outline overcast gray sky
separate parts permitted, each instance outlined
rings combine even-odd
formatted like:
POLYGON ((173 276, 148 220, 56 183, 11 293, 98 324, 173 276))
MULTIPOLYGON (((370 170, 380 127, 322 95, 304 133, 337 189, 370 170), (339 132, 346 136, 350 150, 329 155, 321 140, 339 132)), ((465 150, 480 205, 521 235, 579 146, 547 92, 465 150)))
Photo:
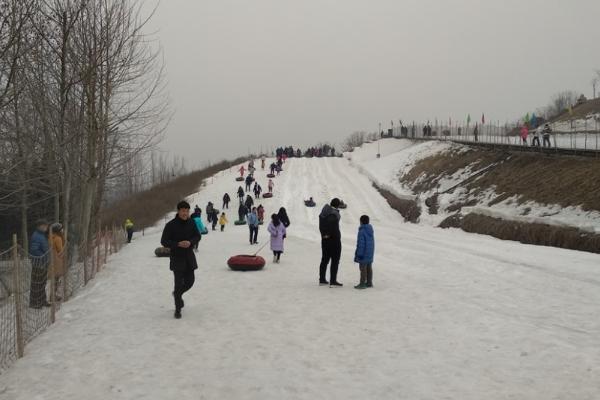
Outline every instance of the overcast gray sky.
MULTIPOLYGON (((162 147, 173 154, 184 155, 193 165, 286 144, 303 146, 323 141, 338 143, 355 130, 375 131, 379 121, 388 127, 391 119, 408 121, 464 119, 469 112, 477 120, 484 111, 488 120, 512 120, 545 104, 554 93, 567 89, 581 91, 591 98, 593 70, 600 68, 600 1, 595 0, 297 0, 162 0, 150 25, 164 49, 169 91, 175 114, 162 147)), ((146 0, 148 9, 157 4, 156 0, 146 0)))

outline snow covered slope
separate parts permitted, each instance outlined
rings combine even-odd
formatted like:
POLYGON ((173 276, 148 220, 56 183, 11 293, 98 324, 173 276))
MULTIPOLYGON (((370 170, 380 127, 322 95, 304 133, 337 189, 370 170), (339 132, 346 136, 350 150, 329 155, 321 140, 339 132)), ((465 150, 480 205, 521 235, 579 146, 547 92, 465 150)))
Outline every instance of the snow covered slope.
MULTIPOLYGON (((200 244, 196 286, 186 295, 182 321, 172 319, 171 275, 167 259, 154 258, 153 251, 159 241, 162 222, 112 258, 108 266, 85 291, 62 308, 56 324, 27 347, 26 356, 0 377, 0 399, 57 399, 423 399, 595 399, 600 389, 600 274, 598 255, 501 241, 488 237, 403 223, 371 185, 369 179, 343 159, 289 159, 282 176, 275 180, 275 198, 264 202, 268 215, 284 205, 292 221, 282 262, 255 273, 232 273, 224 263, 230 255, 257 250, 248 244, 246 227, 228 226, 225 232, 210 232, 200 244), (350 207, 342 212, 343 251, 340 279, 345 285, 341 290, 317 286, 320 251, 317 217, 321 205, 335 195, 341 197, 350 207), (375 288, 363 291, 351 289, 358 279, 358 268, 352 262, 358 220, 361 214, 370 214, 376 233, 375 288), (319 205, 314 209, 305 208, 301 200, 312 195, 319 205)), ((190 200, 203 208, 208 200, 218 202, 225 191, 235 193, 234 169, 216 175, 190 200)), ((263 226, 258 237, 262 243, 268 239, 263 226)))

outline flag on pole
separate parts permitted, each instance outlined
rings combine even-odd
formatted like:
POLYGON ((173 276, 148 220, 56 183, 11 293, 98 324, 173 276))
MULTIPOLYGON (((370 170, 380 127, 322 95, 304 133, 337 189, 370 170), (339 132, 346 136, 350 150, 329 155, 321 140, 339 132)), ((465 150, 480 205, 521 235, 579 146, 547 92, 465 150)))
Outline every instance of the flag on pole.
POLYGON ((468 114, 467 119, 467 125, 470 124, 471 120, 471 118, 470 114, 468 114))
POLYGON ((537 123, 537 117, 534 112, 531 117, 531 127, 534 128, 536 127, 537 123))
POLYGON ((452 126, 452 121, 450 116, 449 119, 449 126, 452 126))
POLYGON ((530 117, 529 113, 527 113, 524 119, 524 122, 528 124, 530 121, 530 117))
POLYGON ((482 114, 482 120, 481 121, 483 126, 485 123, 485 116, 483 112, 482 114))

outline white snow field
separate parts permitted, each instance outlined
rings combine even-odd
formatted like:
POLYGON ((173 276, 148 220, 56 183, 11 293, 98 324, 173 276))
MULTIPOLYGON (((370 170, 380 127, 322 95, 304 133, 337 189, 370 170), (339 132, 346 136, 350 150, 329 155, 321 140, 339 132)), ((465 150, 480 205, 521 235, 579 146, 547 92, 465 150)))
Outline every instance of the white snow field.
MULTIPOLYGON (((457 231, 407 224, 373 188, 368 178, 343 159, 289 159, 281 176, 275 179, 275 199, 263 200, 268 216, 283 204, 292 220, 281 265, 273 265, 267 248, 262 253, 269 261, 263 271, 243 273, 230 271, 225 262, 230 255, 256 252, 258 247, 248 245, 247 227, 228 225, 225 232, 210 232, 200 243, 195 287, 186 294, 182 320, 173 319, 172 278, 167 259, 154 257, 164 221, 112 257, 107 267, 83 293, 63 306, 56 323, 27 347, 25 356, 0 377, 0 399, 72 399, 442 399, 598 399, 600 395, 600 255, 527 245, 457 231), (338 195, 349 205, 342 213, 343 253, 339 278, 345 287, 338 289, 317 286, 320 251, 317 217, 323 203, 338 195), (377 236, 373 289, 359 291, 352 288, 359 278, 353 255, 359 216, 369 214, 377 236), (312 195, 319 207, 306 209, 302 200, 312 195)), ((226 190, 233 195, 237 187, 235 168, 219 174, 189 200, 204 209, 208 200, 219 201, 226 190)), ((261 245, 269 239, 263 226, 258 237, 261 245)), ((259 182, 266 188, 264 174, 258 170, 259 182)), ((238 211, 229 211, 231 223, 238 211)))

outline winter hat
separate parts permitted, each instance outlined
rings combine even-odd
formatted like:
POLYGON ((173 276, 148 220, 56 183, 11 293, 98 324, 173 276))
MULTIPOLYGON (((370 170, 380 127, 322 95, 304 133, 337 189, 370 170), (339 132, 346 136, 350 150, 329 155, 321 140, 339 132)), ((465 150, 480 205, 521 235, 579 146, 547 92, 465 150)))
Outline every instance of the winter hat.
POLYGON ((368 224, 370 223, 370 219, 369 216, 365 215, 362 215, 360 218, 360 223, 363 224, 368 224))
POLYGON ((334 198, 333 200, 332 198, 330 205, 335 208, 339 208, 341 202, 340 201, 338 198, 334 198))

